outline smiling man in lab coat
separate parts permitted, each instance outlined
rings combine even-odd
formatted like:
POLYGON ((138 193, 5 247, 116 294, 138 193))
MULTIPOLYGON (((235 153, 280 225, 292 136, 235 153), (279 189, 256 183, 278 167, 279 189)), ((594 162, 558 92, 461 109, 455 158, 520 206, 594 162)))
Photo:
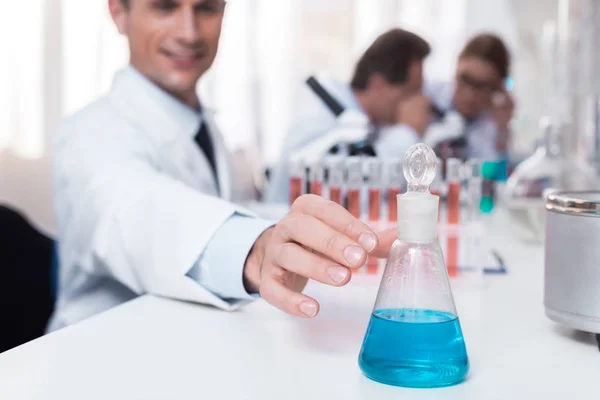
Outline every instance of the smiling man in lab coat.
POLYGON ((338 205, 313 196, 302 196, 278 224, 256 218, 248 211, 230 202, 233 182, 228 157, 210 110, 202 106, 196 94, 197 81, 213 63, 217 52, 225 5, 223 0, 107 0, 111 15, 120 32, 129 39, 130 65, 118 73, 108 94, 63 122, 55 149, 55 194, 59 231, 61 266, 59 299, 48 329, 52 331, 77 322, 146 293, 215 306, 225 310, 232 310, 259 296, 288 313, 306 318, 314 317, 319 311, 319 302, 301 293, 309 278, 333 286, 344 286, 351 278, 350 269, 363 265, 368 253, 383 256, 396 236, 392 231, 378 235, 338 205))

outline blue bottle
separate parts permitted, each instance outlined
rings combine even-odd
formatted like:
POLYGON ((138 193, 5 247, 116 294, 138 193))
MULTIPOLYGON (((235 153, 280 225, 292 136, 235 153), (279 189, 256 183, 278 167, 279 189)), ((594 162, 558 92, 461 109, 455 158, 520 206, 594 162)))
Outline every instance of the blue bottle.
POLYGON ((466 378, 469 370, 469 362, 461 327, 457 314, 441 249, 437 239, 437 219, 439 198, 430 194, 429 186, 433 181, 436 171, 436 156, 431 148, 423 144, 419 144, 409 149, 404 159, 404 174, 408 183, 408 192, 398 196, 398 238, 392 247, 379 290, 376 302, 360 353, 359 360, 360 368, 367 377, 375 381, 396 386, 423 388, 434 388, 458 384, 466 378))

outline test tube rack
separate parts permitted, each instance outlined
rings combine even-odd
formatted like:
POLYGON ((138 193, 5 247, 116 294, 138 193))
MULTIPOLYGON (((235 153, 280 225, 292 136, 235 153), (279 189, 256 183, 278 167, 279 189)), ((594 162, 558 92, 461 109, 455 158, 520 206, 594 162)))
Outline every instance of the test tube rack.
MULTIPOLYGON (((349 212, 369 225, 376 231, 392 228, 396 226, 396 196, 406 191, 406 183, 401 171, 401 160, 397 160, 384 162, 375 157, 349 157, 332 159, 306 167, 292 169, 299 172, 292 176, 290 183, 290 204, 300 195, 309 193, 321 196, 344 206, 349 212)), ((462 274, 475 272, 496 273, 506 273, 501 257, 496 255, 489 257, 491 251, 482 249, 481 240, 485 233, 481 226, 481 217, 491 210, 484 204, 490 183, 481 177, 481 164, 473 160, 464 164, 457 159, 449 159, 444 167, 439 159, 437 178, 431 188, 432 194, 440 195, 439 228, 439 240, 444 254, 450 277, 455 278, 462 274), (478 167, 473 169, 474 162, 478 167), (470 179, 473 175, 476 179, 470 179)), ((385 262, 369 257, 365 265, 356 271, 356 275, 379 275, 382 271, 385 262)))

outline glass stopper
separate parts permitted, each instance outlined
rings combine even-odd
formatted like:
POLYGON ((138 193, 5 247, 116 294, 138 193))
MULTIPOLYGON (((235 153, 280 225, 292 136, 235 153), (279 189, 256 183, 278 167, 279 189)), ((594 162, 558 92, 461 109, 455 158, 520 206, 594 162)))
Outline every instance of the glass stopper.
POLYGON ((403 163, 403 170, 408 186, 408 191, 421 192, 427 192, 436 175, 436 162, 437 158, 435 153, 432 148, 427 145, 421 143, 413 146, 406 152, 403 163))

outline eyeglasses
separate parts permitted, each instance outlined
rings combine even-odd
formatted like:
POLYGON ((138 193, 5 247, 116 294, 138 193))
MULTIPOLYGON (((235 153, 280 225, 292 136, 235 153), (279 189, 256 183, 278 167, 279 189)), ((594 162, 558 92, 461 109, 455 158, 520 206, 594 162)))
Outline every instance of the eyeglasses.
POLYGON ((490 82, 483 81, 478 79, 474 78, 467 73, 462 73, 458 75, 458 80, 460 84, 467 86, 476 91, 483 94, 489 95, 493 94, 496 90, 496 85, 490 82))

